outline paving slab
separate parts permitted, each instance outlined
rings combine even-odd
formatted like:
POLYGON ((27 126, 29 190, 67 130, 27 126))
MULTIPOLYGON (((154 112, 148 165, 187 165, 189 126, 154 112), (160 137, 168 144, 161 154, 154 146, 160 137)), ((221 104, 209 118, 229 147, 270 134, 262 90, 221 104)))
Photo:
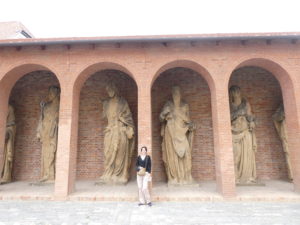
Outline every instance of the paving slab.
POLYGON ((277 224, 296 225, 300 225, 300 203, 266 202, 154 202, 153 207, 145 206, 139 206, 134 202, 99 202, 67 201, 62 202, 50 201, 0 201, 0 225, 20 224, 25 225, 40 224, 63 225, 90 224, 117 225, 198 225, 202 224, 225 225, 241 224, 270 225, 277 224))

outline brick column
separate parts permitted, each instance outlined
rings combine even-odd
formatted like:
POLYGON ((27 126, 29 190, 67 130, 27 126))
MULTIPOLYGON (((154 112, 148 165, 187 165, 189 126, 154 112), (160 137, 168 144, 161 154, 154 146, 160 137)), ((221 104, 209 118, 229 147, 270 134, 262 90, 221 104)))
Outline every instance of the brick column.
POLYGON ((8 94, 5 88, 2 88, 2 86, 0 86, 0 168, 2 168, 3 162, 3 158, 5 139, 6 128, 6 124, 8 105, 8 94))
POLYGON ((283 98, 287 129, 288 143, 290 154, 291 165, 293 173, 293 177, 294 189, 296 192, 300 192, 300 147, 299 149, 300 143, 300 98, 299 89, 295 88, 295 83, 292 88, 292 84, 284 81, 281 82, 283 93, 283 98))
MULTIPOLYGON (((153 172, 153 167, 152 146, 152 119, 151 98, 151 88, 150 83, 152 82, 147 82, 147 79, 145 79, 139 83, 137 81, 138 89, 138 151, 143 146, 147 146, 149 155, 151 156, 152 162, 152 170, 153 172)), ((150 192, 152 192, 152 180, 149 185, 150 192)))
POLYGON ((235 180, 234 165, 232 145, 231 125, 230 120, 230 114, 228 93, 227 82, 215 82, 215 89, 211 90, 212 96, 212 114, 213 122, 214 144, 214 148, 216 168, 216 174, 217 190, 226 198, 230 198, 236 196, 235 180))
MULTIPOLYGON (((152 121, 151 100, 151 89, 150 85, 139 85, 138 88, 138 149, 145 145, 149 149, 147 150, 152 152, 152 121)), ((143 84, 145 84, 148 82, 143 82, 143 84)))
POLYGON ((63 87, 61 84, 62 89, 60 101, 59 127, 58 134, 58 143, 56 161, 56 169, 55 192, 55 198, 63 200, 68 196, 68 194, 74 191, 76 175, 76 165, 77 145, 78 117, 79 99, 78 97, 79 93, 77 92, 73 93, 73 88, 70 84, 63 87))

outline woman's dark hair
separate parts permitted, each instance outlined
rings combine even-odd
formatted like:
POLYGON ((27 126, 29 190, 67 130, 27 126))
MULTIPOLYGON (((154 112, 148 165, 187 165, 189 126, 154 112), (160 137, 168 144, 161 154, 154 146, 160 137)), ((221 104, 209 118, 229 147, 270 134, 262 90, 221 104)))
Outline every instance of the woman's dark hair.
POLYGON ((146 146, 142 146, 140 150, 141 152, 144 148, 145 149, 147 153, 147 147, 146 146))

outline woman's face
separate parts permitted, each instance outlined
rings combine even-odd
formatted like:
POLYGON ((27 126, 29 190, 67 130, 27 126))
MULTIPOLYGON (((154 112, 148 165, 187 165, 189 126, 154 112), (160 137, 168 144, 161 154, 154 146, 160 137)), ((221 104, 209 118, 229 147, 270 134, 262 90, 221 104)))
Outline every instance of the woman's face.
POLYGON ((141 154, 144 155, 147 153, 146 149, 144 148, 141 149, 141 154))

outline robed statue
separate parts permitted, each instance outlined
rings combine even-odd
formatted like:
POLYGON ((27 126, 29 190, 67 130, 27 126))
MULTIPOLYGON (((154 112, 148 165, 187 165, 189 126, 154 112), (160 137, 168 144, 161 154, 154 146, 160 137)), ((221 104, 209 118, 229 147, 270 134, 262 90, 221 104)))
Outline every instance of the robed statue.
POLYGON ((191 120, 189 114, 189 108, 188 104, 184 102, 181 97, 181 92, 179 86, 174 86, 172 89, 172 100, 167 101, 164 106, 160 114, 161 127, 162 145, 162 154, 163 160, 166 170, 169 185, 186 185, 194 183, 191 172, 192 168, 192 160, 191 156, 192 152, 193 133, 195 126, 191 120))
POLYGON ((37 136, 38 140, 42 143, 41 172, 41 178, 38 182, 50 182, 54 181, 55 177, 55 164, 57 145, 58 129, 59 115, 60 93, 60 88, 55 86, 50 86, 48 90, 48 95, 45 100, 41 101, 40 106, 40 117, 38 126, 37 131, 37 136))
POLYGON ((254 131, 255 125, 255 118, 251 111, 251 107, 249 103, 246 98, 242 97, 240 87, 236 86, 232 86, 229 90, 230 103, 231 123, 231 127, 233 143, 234 162, 235 168, 235 175, 237 184, 248 184, 257 183, 255 154, 257 150, 256 136, 254 131))
POLYGON ((4 146, 3 163, 1 171, 0 183, 2 184, 4 183, 8 183, 12 181, 12 170, 13 164, 14 150, 14 146, 16 130, 15 117, 14 113, 14 109, 10 104, 8 107, 8 111, 6 123, 5 144, 4 146))
POLYGON ((293 180, 293 175, 291 167, 290 157, 288 145, 288 141, 286 129, 286 125, 285 114, 283 104, 281 104, 277 109, 275 113, 274 113, 272 117, 274 124, 275 127, 282 144, 283 149, 285 156, 288 172, 288 178, 291 180, 293 180))
POLYGON ((120 96, 117 88, 114 83, 111 82, 105 87, 109 97, 102 102, 103 108, 103 118, 107 119, 107 125, 104 131, 104 172, 100 179, 100 183, 111 184, 126 184, 129 179, 129 170, 135 144, 135 129, 133 120, 131 112, 129 106, 127 102, 124 98, 120 96))

